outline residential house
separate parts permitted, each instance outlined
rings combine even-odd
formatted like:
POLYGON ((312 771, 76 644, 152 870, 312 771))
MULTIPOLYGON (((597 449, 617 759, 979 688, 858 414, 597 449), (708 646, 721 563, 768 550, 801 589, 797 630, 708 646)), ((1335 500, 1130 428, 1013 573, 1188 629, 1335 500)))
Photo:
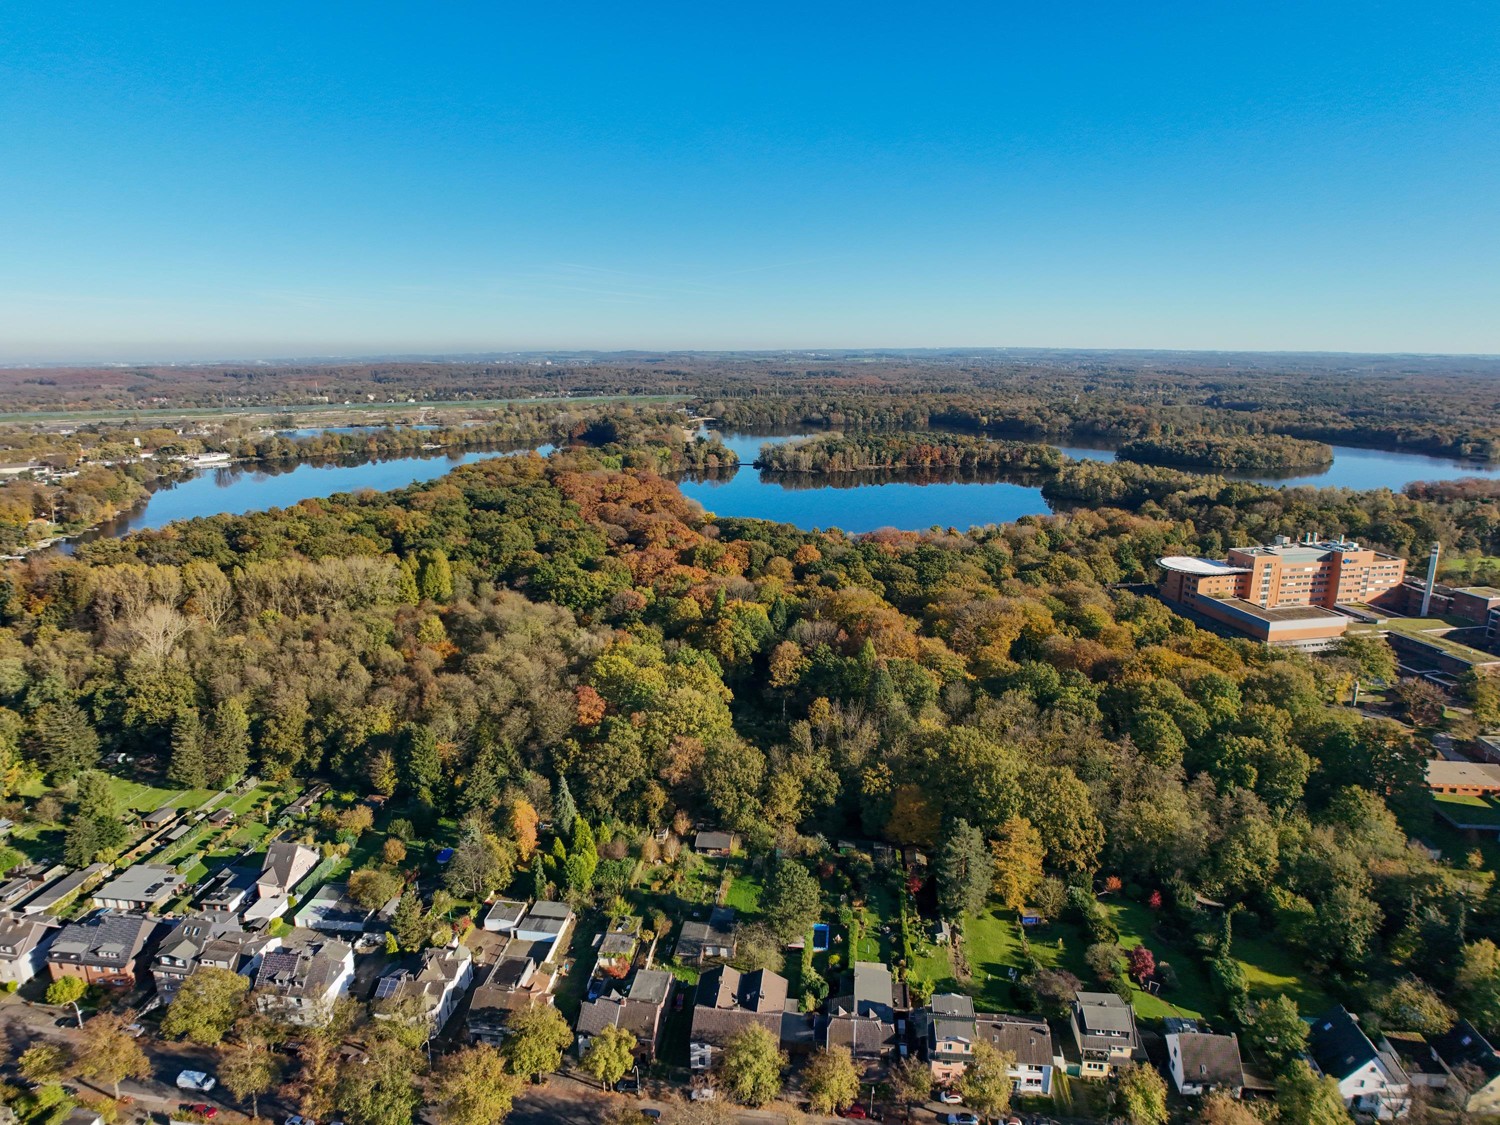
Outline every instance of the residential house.
POLYGON ((135 986, 138 959, 161 925, 156 920, 139 915, 99 911, 81 921, 67 924, 54 939, 46 957, 51 979, 57 980, 67 976, 79 977, 87 983, 118 989, 129 989, 135 986))
POLYGON ((255 886, 256 898, 243 914, 247 922, 266 923, 278 917, 284 912, 293 893, 319 864, 319 854, 315 849, 287 841, 275 841, 269 845, 255 886))
POLYGON ((711 1067, 715 1056, 737 1032, 753 1024, 763 1027, 779 1040, 782 1036, 782 1022, 787 1009, 788 984, 785 978, 766 969, 743 973, 729 966, 721 966, 701 975, 698 985, 691 1028, 689 1056, 691 1069, 702 1070, 711 1067))
POLYGON ((1378 1045, 1383 1054, 1393 1055, 1413 1086, 1421 1086, 1434 1090, 1441 1090, 1449 1087, 1451 1080, 1450 1074, 1426 1036, 1418 1032, 1403 1032, 1391 1031, 1383 1034, 1378 1045))
POLYGON ((1191 1020, 1168 1019, 1165 1040, 1171 1076, 1178 1091, 1185 1096, 1200 1096, 1216 1090, 1222 1090, 1237 1098, 1241 1095, 1245 1084, 1244 1069, 1236 1035, 1204 1032, 1191 1020))
POLYGON ((1084 1077, 1107 1077, 1119 1067, 1143 1056, 1133 1008, 1114 993, 1079 992, 1073 1002, 1070 1023, 1081 1058, 1080 1074, 1084 1077))
POLYGON ((67 868, 61 864, 46 868, 38 863, 12 869, 0 886, 0 909, 20 909, 45 888, 63 878, 67 872, 67 868))
POLYGON ((0 985, 21 985, 38 974, 46 963, 47 952, 60 929, 60 924, 52 919, 30 917, 18 912, 0 912, 0 985))
POLYGON ((1467 1020, 1460 1020, 1449 1032, 1432 1040, 1432 1048, 1450 1075, 1448 1086, 1454 1100, 1464 1111, 1474 1114, 1489 1114, 1500 1111, 1500 1055, 1486 1038, 1467 1020))
POLYGON ((517 925, 514 935, 518 941, 546 944, 551 948, 545 954, 549 960, 557 951, 566 949, 576 918, 571 908, 564 903, 542 900, 534 903, 517 925))
POLYGON ((86 887, 90 887, 113 871, 112 867, 104 863, 95 863, 78 871, 73 872, 54 882, 23 902, 19 908, 21 914, 34 915, 57 913, 56 909, 69 901, 86 887))
POLYGON ((96 906, 112 910, 145 913, 157 911, 184 891, 186 880, 172 866, 159 864, 137 864, 120 873, 112 880, 93 894, 93 901, 96 906))
POLYGON ((662 970, 644 969, 636 972, 626 992, 613 991, 597 999, 586 1001, 581 1007, 576 1026, 576 1043, 580 1057, 585 1053, 592 1038, 605 1028, 611 1026, 630 1031, 637 1038, 636 1057, 643 1062, 653 1061, 658 1047, 666 1008, 675 984, 675 977, 662 970))
POLYGON ((471 1038, 478 1042, 501 1043, 507 1034, 510 1017, 516 1012, 552 1002, 551 993, 557 974, 539 968, 537 963, 532 957, 506 957, 489 969, 471 995, 467 1019, 467 1027, 471 1038))
POLYGON ((177 819, 179 812, 175 807, 167 806, 153 811, 142 818, 142 825, 149 830, 155 830, 163 828, 177 819))
POLYGON ((524 902, 502 899, 494 902, 489 905, 482 923, 484 929, 493 932, 513 934, 528 909, 524 902))
POLYGON ((929 1005, 913 1013, 913 1024, 936 1084, 951 1087, 964 1073, 972 1058, 975 1043, 987 1041, 999 1051, 1013 1054, 1015 1061, 1009 1072, 1015 1080, 1017 1092, 1030 1096, 1051 1096, 1056 1060, 1050 1028, 1042 1018, 1006 1014, 976 1012, 971 998, 958 994, 934 994, 929 1005))
POLYGON ((1308 1044, 1308 1053, 1318 1070, 1336 1081, 1345 1104, 1357 1113, 1383 1120, 1391 1120, 1403 1116, 1410 1107, 1410 1080, 1393 1052, 1379 1050, 1347 1010, 1340 1005, 1314 1020, 1308 1044))
POLYGON ((641 917, 627 916, 622 918, 612 919, 606 932, 601 936, 596 955, 596 973, 620 981, 629 973, 640 945, 641 917))
POLYGON ((296 926, 317 931, 358 935, 365 932, 375 912, 360 905, 348 897, 348 883, 328 883, 305 901, 293 917, 296 926))
POLYGON ((170 1002, 185 979, 201 966, 220 968, 251 977, 258 969, 264 954, 281 946, 281 939, 270 935, 254 934, 242 930, 234 916, 223 912, 202 912, 183 919, 162 941, 150 966, 158 992, 166 1002, 170 1002))
POLYGON ((250 868, 224 867, 206 881, 196 901, 199 908, 206 911, 238 912, 246 904, 255 888, 259 873, 250 868))
POLYGON ((324 1018, 335 1001, 347 994, 354 972, 353 946, 337 940, 330 939, 295 947, 284 948, 265 954, 255 977, 253 992, 258 1009, 298 1024, 314 1024, 324 1018))
POLYGON ((375 1018, 389 1018, 403 1011, 425 1016, 434 1035, 441 1031, 457 1008, 473 980, 474 968, 471 951, 461 944, 455 948, 433 948, 422 951, 417 967, 401 968, 382 977, 376 986, 373 1008, 375 1018))
POLYGON ((732 959, 736 949, 736 912, 731 907, 717 906, 711 910, 707 921, 684 921, 681 926, 675 952, 678 962, 699 967, 732 959))
POLYGON ((729 857, 732 853, 734 842, 734 835, 728 832, 718 831, 699 831, 696 835, 694 841, 694 851, 701 855, 725 858, 729 857))
POLYGON ((889 969, 880 962, 855 962, 852 973, 846 979, 849 991, 828 1001, 828 1016, 823 1029, 823 1045, 827 1048, 838 1046, 846 1048, 856 1060, 875 1061, 885 1058, 895 1049, 898 1037, 897 1014, 906 1010, 902 987, 893 979, 889 969))

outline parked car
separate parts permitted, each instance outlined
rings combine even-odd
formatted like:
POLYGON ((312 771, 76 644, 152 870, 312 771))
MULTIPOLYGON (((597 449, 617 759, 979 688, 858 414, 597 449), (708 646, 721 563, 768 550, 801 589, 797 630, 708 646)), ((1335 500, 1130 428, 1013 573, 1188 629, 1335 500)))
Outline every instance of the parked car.
POLYGON ((964 1113, 948 1113, 944 1119, 947 1125, 981 1125, 980 1118, 975 1114, 966 1112, 964 1113))
POLYGON ((314 1119, 297 1115, 293 1115, 286 1118, 285 1125, 318 1125, 314 1119))
POLYGON ((839 1115, 847 1119, 857 1119, 864 1120, 869 1119, 870 1114, 860 1105, 856 1103, 850 1106, 839 1115))
POLYGON ((962 1104, 962 1097, 956 1090, 948 1089, 939 1090, 938 1100, 944 1104, 956 1105, 957 1104, 962 1104))
POLYGON ((176 1077, 176 1085, 180 1088, 208 1092, 216 1086, 217 1080, 204 1072, 184 1070, 176 1077))
POLYGON ((185 1103, 180 1106, 180 1112, 193 1115, 210 1120, 216 1116, 218 1111, 217 1107, 204 1103, 185 1103))

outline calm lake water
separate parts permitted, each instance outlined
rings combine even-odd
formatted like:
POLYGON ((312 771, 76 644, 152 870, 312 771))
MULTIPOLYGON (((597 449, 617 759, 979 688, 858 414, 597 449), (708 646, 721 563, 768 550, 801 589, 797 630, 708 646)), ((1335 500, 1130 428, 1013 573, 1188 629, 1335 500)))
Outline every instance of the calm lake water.
MULTIPOLYGON (((405 456, 347 464, 303 462, 284 465, 239 464, 202 472, 179 483, 165 485, 154 492, 143 507, 102 526, 76 540, 125 535, 134 531, 159 528, 174 521, 221 514, 240 514, 296 504, 302 500, 367 489, 387 491, 438 478, 458 466, 496 457, 515 455, 515 451, 475 450, 463 452, 405 456)), ((546 455, 552 447, 543 445, 537 452, 546 455)))
MULTIPOLYGON (((811 488, 798 478, 771 478, 749 467, 764 443, 778 444, 817 435, 720 433, 720 439, 739 456, 744 467, 726 479, 680 482, 682 492, 718 515, 777 520, 805 528, 837 526, 855 533, 887 527, 916 531, 934 526, 964 528, 1050 512, 1039 487, 1005 480, 916 482, 893 480, 811 488)), ((1323 472, 1287 478, 1238 477, 1278 487, 1312 486, 1399 490, 1412 481, 1450 479, 1467 476, 1500 477, 1500 466, 1334 445, 1335 461, 1323 472)), ((1113 447, 1058 446, 1067 456, 1083 460, 1114 461, 1113 447)))
MULTIPOLYGON (((814 487, 806 477, 772 479, 749 467, 763 444, 786 442, 813 435, 805 433, 756 434, 730 433, 719 435, 747 467, 722 480, 680 481, 681 492, 718 515, 760 518, 791 523, 802 528, 837 527, 856 533, 887 527, 915 530, 936 526, 966 528, 1050 511, 1039 489, 1030 481, 993 479, 932 481, 851 479, 814 487)), ((459 465, 513 453, 499 450, 472 450, 464 453, 413 455, 349 464, 303 463, 284 466, 240 465, 208 471, 155 492, 144 507, 89 534, 85 538, 121 535, 195 517, 248 512, 293 505, 303 500, 365 489, 384 491, 438 478, 459 465)), ((1335 446, 1335 463, 1322 473, 1279 480, 1247 477, 1278 486, 1316 485, 1398 490, 1411 481, 1500 476, 1500 466, 1481 466, 1439 458, 1335 446)), ((1062 445, 1062 452, 1079 459, 1113 460, 1113 449, 1062 445)))

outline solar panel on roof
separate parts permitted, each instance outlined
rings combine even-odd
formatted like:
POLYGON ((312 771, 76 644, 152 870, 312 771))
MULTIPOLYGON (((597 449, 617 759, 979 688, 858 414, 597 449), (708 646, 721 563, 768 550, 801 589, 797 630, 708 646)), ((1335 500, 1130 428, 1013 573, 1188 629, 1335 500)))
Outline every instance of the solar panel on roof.
POLYGON ((403 979, 398 976, 389 976, 381 979, 378 983, 375 992, 375 999, 385 999, 395 994, 399 989, 403 979))

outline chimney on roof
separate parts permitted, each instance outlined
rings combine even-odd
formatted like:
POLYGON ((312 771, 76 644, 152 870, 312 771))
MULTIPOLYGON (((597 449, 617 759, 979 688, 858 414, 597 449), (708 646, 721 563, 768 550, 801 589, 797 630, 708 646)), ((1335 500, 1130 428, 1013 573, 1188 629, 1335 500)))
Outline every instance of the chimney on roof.
POLYGON ((1425 618, 1428 614, 1431 601, 1434 591, 1436 575, 1441 547, 1440 543, 1434 542, 1431 547, 1430 551, 1428 572, 1421 605, 1420 616, 1425 618))

